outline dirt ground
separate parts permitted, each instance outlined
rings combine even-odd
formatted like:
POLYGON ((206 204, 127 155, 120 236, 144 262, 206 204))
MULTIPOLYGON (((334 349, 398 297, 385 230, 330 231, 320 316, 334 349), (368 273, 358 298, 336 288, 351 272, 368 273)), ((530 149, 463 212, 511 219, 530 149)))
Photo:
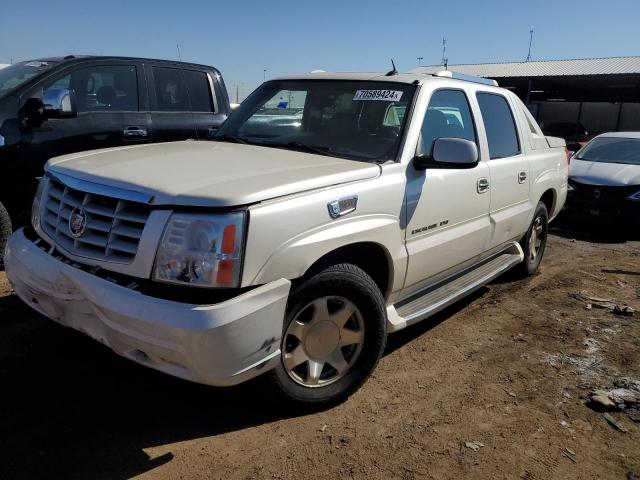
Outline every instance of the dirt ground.
POLYGON ((595 388, 612 388, 615 379, 624 376, 640 379, 640 241, 576 234, 556 226, 539 274, 524 281, 505 276, 438 316, 390 337, 387 353, 366 385, 346 402, 332 410, 302 415, 275 401, 259 380, 233 389, 215 389, 171 378, 125 360, 83 335, 50 322, 29 309, 12 294, 4 273, 0 273, 0 479, 27 478, 89 479, 94 478, 257 478, 478 479, 625 479, 640 471, 640 426, 625 412, 611 412, 612 417, 627 433, 616 430, 600 413, 588 408, 585 400, 595 388), (620 316, 602 309, 586 309, 586 301, 570 295, 581 294, 608 298, 636 309, 635 317, 620 316), (481 442, 474 451, 465 442, 481 442))

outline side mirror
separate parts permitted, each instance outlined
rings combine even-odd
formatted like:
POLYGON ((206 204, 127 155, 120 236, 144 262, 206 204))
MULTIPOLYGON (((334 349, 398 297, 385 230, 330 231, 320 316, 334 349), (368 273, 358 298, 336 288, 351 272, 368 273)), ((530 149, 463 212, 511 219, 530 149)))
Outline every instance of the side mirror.
POLYGON ((43 92, 42 100, 43 108, 43 113, 45 118, 71 118, 77 116, 77 111, 75 95, 73 91, 68 89, 48 89, 43 92))
POLYGON ((420 153, 413 159, 414 167, 418 170, 423 170, 429 168, 438 168, 461 169, 473 168, 478 164, 479 158, 477 147, 475 143, 465 139, 455 138, 437 138, 434 143, 431 155, 420 153))

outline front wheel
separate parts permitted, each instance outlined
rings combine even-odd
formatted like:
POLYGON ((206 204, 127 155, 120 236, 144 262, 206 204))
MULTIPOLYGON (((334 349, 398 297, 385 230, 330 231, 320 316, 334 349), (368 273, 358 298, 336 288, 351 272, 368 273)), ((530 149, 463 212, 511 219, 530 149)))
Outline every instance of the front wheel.
POLYGON ((311 277, 303 283, 291 294, 281 344, 281 361, 271 374, 276 389, 288 399, 299 404, 315 407, 327 406, 343 400, 358 389, 371 374, 382 354, 386 341, 386 318, 383 295, 371 277, 361 269, 351 264, 340 264, 328 268, 311 277))
POLYGON ((0 202, 0 267, 4 266, 3 265, 4 255, 6 243, 8 239, 12 232, 12 227, 9 215, 4 206, 0 202))
POLYGON ((525 236, 520 242, 522 248, 524 252, 524 260, 519 266, 519 273, 523 276, 529 276, 536 273, 545 251, 548 231, 548 212, 544 203, 539 202, 535 211, 532 222, 525 236))

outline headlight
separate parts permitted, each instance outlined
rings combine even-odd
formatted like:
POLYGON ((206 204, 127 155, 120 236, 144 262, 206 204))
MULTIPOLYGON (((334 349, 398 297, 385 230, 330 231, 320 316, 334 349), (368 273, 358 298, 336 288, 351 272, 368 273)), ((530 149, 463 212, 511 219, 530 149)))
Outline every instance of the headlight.
POLYGON ((627 200, 634 201, 639 201, 640 203, 640 191, 636 192, 627 196, 627 200))
POLYGON ((40 210, 41 200, 47 180, 46 177, 42 177, 39 181, 37 189, 33 200, 31 212, 31 224, 34 229, 38 231, 40 224, 40 210))
POLYGON ((244 214, 240 212, 215 215, 184 214, 176 213, 171 216, 165 229, 156 257, 153 279, 158 281, 191 285, 202 287, 239 287, 243 247, 244 214))

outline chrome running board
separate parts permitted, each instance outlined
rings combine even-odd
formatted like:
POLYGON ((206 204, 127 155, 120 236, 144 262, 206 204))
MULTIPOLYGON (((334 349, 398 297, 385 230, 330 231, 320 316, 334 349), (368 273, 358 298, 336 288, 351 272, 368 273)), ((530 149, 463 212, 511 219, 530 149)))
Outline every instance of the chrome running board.
POLYGON ((397 331, 431 316, 485 285, 505 272, 524 260, 524 254, 518 242, 514 243, 501 253, 482 262, 459 274, 436 285, 411 296, 387 308, 388 328, 390 332, 397 331))

